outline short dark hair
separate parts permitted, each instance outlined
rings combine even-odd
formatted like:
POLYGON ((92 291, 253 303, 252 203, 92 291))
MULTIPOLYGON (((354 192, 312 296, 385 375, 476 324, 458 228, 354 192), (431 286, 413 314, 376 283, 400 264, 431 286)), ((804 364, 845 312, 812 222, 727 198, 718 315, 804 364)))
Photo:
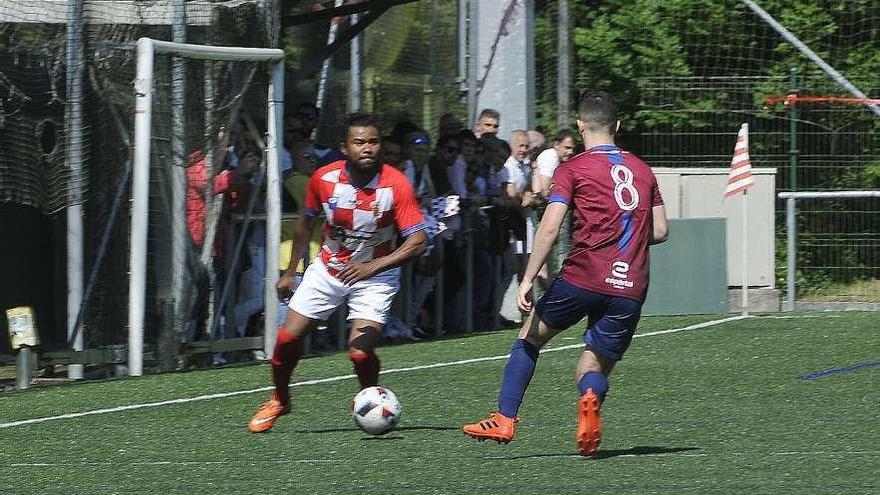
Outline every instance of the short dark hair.
POLYGON ((500 112, 494 109, 490 108, 486 108, 481 111, 477 120, 487 117, 495 119, 500 121, 500 112))
POLYGON ((371 114, 355 112, 347 115, 343 118, 341 128, 341 138, 340 142, 346 142, 349 131, 352 127, 373 127, 379 130, 378 118, 371 114))
POLYGON ((566 129, 561 129, 554 135, 553 140, 555 142, 560 142, 567 138, 571 138, 571 139, 575 140, 576 135, 572 130, 566 129))
POLYGON ((615 131, 615 125, 618 120, 616 106, 612 97, 609 93, 602 91, 586 91, 579 97, 578 112, 578 118, 585 123, 588 129, 592 131, 606 131, 613 134, 615 131))

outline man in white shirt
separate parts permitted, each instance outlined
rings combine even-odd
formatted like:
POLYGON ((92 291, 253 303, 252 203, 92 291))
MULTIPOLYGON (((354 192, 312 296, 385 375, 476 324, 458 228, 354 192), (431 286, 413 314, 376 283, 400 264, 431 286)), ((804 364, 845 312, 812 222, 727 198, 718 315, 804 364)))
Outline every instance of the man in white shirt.
POLYGON ((574 153, 575 143, 575 136, 573 132, 569 130, 560 130, 553 139, 553 146, 545 150, 538 155, 535 166, 535 173, 533 177, 532 188, 536 194, 540 194, 543 199, 547 197, 552 177, 559 164, 566 161, 572 157, 574 153))

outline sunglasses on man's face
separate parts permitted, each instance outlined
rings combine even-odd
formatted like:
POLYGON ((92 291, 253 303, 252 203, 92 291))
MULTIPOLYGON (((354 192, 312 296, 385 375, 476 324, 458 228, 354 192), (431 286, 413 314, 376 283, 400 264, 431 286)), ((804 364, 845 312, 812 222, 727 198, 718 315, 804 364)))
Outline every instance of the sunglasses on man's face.
POLYGON ((430 139, 427 137, 417 137, 412 140, 412 144, 426 144, 430 143, 430 139))

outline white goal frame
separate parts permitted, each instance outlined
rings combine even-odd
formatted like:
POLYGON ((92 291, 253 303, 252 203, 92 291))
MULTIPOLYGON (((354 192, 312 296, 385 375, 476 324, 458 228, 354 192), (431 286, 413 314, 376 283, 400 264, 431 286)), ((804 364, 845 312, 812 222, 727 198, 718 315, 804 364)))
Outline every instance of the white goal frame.
POLYGON ((281 221, 280 204, 279 138, 283 135, 284 53, 281 49, 226 47, 169 42, 143 38, 137 42, 137 74, 134 83, 136 98, 133 161, 130 256, 128 360, 129 376, 141 376, 143 371, 144 319, 145 315, 150 157, 151 151, 153 79, 154 58, 157 53, 194 59, 229 61, 274 62, 268 89, 268 112, 266 152, 267 174, 266 282, 264 287, 265 317, 264 348, 269 356, 273 349, 277 331, 277 300, 275 288, 278 278, 281 221))

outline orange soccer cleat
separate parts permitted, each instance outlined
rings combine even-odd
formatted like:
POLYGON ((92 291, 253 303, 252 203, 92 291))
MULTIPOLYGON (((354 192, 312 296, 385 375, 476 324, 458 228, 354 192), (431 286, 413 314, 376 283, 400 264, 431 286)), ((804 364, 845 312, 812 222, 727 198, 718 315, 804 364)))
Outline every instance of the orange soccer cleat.
POLYGON ((273 398, 261 405, 257 412, 247 425, 249 430, 255 433, 267 431, 272 428, 276 419, 281 416, 289 413, 290 409, 290 404, 282 404, 277 398, 277 396, 273 396, 273 398))
POLYGON ((579 453, 584 456, 592 456, 597 452, 601 439, 602 431, 601 420, 599 412, 600 407, 600 403, 598 398, 591 388, 582 396, 579 402, 578 429, 577 427, 576 439, 579 453))
POLYGON ((488 439, 494 440, 500 443, 508 443, 515 437, 516 431, 516 423, 519 422, 519 417, 512 418, 505 416, 499 412, 493 412, 487 418, 472 424, 467 424, 463 426, 463 432, 470 437, 475 438, 481 441, 488 439))

